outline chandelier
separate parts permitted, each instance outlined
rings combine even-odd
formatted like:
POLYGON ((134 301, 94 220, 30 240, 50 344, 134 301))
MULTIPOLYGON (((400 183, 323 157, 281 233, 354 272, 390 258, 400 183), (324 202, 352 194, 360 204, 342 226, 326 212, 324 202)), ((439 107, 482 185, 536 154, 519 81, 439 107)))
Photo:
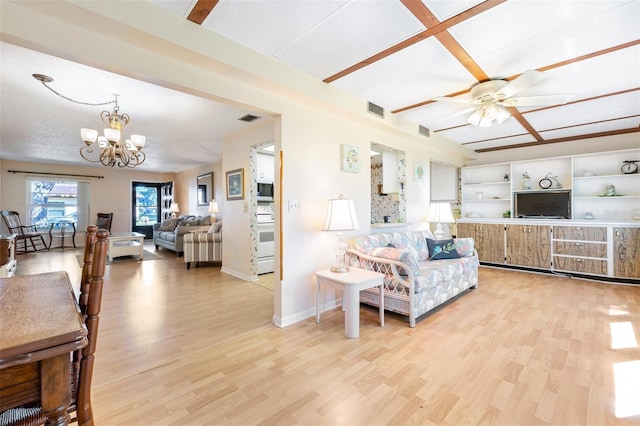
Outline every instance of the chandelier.
POLYGON ((93 106, 98 106, 114 104, 113 111, 102 111, 101 118, 106 127, 103 135, 99 135, 97 130, 86 128, 82 128, 80 132, 82 139, 86 145, 80 148, 80 155, 84 160, 94 163, 100 163, 105 166, 112 167, 116 166, 133 168, 143 163, 147 157, 142 150, 145 145, 146 139, 144 135, 131 135, 130 139, 121 140, 123 131, 130 121, 129 114, 119 113, 118 96, 114 94, 115 100, 102 103, 87 103, 74 100, 59 93, 46 84, 54 81, 51 77, 40 74, 33 74, 34 78, 38 80, 48 89, 57 95, 65 99, 78 104, 93 106), (94 145, 97 141, 97 150, 94 145))

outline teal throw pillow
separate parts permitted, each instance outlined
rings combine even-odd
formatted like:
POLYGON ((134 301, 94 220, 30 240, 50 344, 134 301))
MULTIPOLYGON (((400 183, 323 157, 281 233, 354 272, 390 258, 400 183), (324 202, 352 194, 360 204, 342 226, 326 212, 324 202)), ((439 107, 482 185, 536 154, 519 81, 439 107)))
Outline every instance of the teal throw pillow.
POLYGON ((427 242, 429 253, 429 260, 454 259, 460 257, 456 249, 453 239, 437 240, 432 240, 427 238, 427 242))

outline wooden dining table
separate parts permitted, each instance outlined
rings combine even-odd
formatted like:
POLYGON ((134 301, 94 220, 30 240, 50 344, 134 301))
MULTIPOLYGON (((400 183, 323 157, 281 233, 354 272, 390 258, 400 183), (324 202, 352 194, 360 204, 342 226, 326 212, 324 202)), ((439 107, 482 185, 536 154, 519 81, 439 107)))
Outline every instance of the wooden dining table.
POLYGON ((69 421, 67 410, 71 400, 71 352, 87 346, 87 331, 68 274, 62 271, 20 276, 8 278, 0 278, 0 411, 39 401, 44 413, 47 417, 47 425, 66 425, 69 421))

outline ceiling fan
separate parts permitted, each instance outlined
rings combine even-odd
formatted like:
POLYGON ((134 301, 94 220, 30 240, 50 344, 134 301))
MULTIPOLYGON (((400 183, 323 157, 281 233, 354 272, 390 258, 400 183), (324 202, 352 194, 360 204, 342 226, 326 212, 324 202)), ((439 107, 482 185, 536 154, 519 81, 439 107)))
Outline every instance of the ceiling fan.
POLYGON ((490 127, 494 122, 501 123, 512 115, 505 107, 536 106, 560 105, 568 102, 574 96, 570 94, 563 94, 539 96, 513 97, 514 95, 544 78, 543 73, 535 70, 529 70, 519 76, 511 82, 499 79, 495 79, 479 83, 471 87, 470 92, 473 99, 465 99, 446 97, 438 97, 433 100, 478 105, 455 114, 455 116, 473 111, 468 120, 470 124, 482 127, 490 127))

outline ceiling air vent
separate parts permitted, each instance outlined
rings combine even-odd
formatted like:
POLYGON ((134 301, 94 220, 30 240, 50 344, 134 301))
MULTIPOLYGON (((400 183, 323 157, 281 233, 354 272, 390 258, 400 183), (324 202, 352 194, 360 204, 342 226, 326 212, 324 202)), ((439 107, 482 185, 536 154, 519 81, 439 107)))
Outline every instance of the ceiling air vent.
POLYGON ((261 118, 261 117, 250 114, 247 114, 240 118, 239 119, 240 121, 249 122, 251 122, 261 118))
POLYGON ((381 107, 370 102, 368 102, 368 112, 372 113, 380 117, 384 118, 384 109, 381 107))
POLYGON ((419 125, 419 134, 424 136, 428 138, 431 136, 431 131, 427 128, 421 125, 419 125))

